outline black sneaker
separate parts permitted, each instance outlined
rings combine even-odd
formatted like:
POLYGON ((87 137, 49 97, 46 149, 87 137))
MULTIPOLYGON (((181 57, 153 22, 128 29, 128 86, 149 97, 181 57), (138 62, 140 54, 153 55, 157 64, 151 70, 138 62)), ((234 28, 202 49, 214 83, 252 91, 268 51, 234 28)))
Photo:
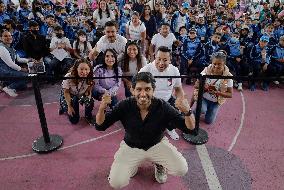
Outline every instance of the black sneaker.
POLYGON ((64 114, 64 112, 63 108, 59 108, 58 113, 60 115, 64 114))
POLYGON ((93 117, 85 117, 86 121, 90 124, 88 125, 93 125, 91 126, 95 125, 95 118, 93 117))

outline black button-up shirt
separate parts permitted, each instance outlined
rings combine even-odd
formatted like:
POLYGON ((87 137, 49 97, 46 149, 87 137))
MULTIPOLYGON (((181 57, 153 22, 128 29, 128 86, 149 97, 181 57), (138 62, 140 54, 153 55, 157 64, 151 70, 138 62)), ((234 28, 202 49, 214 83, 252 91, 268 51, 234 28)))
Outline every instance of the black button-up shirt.
POLYGON ((116 105, 112 111, 106 114, 104 123, 100 125, 95 125, 97 130, 104 131, 114 123, 120 120, 122 123, 125 130, 125 134, 124 139, 127 145, 133 148, 137 148, 147 150, 156 144, 160 142, 164 135, 165 128, 171 130, 177 128, 181 130, 186 133, 190 133, 192 131, 187 128, 185 124, 185 120, 181 113, 173 107, 167 102, 161 99, 153 98, 147 115, 143 121, 141 117, 140 111, 135 98, 133 97, 121 101, 116 105))

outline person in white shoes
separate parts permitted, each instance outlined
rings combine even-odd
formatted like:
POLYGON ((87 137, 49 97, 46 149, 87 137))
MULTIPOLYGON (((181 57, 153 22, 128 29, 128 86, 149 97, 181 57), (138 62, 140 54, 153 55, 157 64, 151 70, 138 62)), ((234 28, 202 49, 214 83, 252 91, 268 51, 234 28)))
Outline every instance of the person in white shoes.
MULTIPOLYGON (((20 66, 16 64, 16 62, 23 63, 28 63, 29 59, 20 58, 16 53, 15 49, 11 47, 12 41, 13 43, 13 38, 10 32, 6 30, 2 30, 0 33, 1 40, 0 45, 0 75, 6 77, 24 77, 28 75, 28 69, 20 66)), ((4 86, 2 90, 7 94, 12 97, 16 97, 18 95, 15 90, 20 90, 26 88, 27 81, 25 80, 15 80, 11 81, 6 81, 4 82, 4 86)))
POLYGON ((153 96, 156 86, 155 80, 152 74, 148 72, 141 72, 133 77, 132 84, 132 90, 133 96, 121 101, 109 112, 105 111, 108 105, 111 104, 111 96, 107 93, 104 94, 97 113, 95 126, 97 130, 104 131, 117 121, 121 121, 122 125, 125 130, 124 140, 120 144, 118 151, 115 154, 113 163, 110 170, 109 179, 110 186, 115 189, 119 189, 128 185, 130 180, 137 172, 139 166, 142 162, 147 161, 155 163, 155 179, 160 183, 165 183, 167 179, 167 173, 177 176, 184 176, 188 170, 188 165, 186 160, 178 150, 169 141, 164 135, 165 128, 171 129, 176 128, 181 130, 185 133, 191 133, 195 126, 195 119, 190 108, 188 101, 183 97, 178 98, 175 105, 177 109, 171 106, 165 101, 153 96))
MULTIPOLYGON (((162 46, 158 48, 156 57, 154 61, 141 68, 139 72, 149 72, 154 76, 180 76, 180 74, 178 68, 172 65, 171 62, 171 51, 168 47, 162 46)), ((168 102, 173 106, 175 106, 175 99, 173 95, 173 94, 178 98, 184 96, 184 92, 182 88, 181 78, 157 78, 156 81, 156 88, 154 94, 155 97, 160 98, 168 102)), ((172 139, 174 140, 178 140, 179 136, 174 129, 172 130, 167 130, 167 132, 172 139)))

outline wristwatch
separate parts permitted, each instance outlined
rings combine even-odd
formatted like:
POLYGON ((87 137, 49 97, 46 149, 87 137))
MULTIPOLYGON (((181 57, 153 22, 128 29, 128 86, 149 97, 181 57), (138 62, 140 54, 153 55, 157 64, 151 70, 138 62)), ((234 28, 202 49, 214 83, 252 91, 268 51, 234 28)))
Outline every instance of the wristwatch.
POLYGON ((184 113, 184 116, 191 116, 192 112, 192 110, 190 108, 189 111, 186 113, 184 113))

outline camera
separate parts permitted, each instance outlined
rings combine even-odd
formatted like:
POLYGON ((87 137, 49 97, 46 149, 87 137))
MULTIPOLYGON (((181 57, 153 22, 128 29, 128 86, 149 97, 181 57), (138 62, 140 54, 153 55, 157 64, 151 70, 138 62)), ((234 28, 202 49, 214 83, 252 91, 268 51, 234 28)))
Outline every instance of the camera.
POLYGON ((79 100, 79 102, 82 106, 83 104, 87 107, 90 106, 92 100, 86 96, 81 96, 79 100))

